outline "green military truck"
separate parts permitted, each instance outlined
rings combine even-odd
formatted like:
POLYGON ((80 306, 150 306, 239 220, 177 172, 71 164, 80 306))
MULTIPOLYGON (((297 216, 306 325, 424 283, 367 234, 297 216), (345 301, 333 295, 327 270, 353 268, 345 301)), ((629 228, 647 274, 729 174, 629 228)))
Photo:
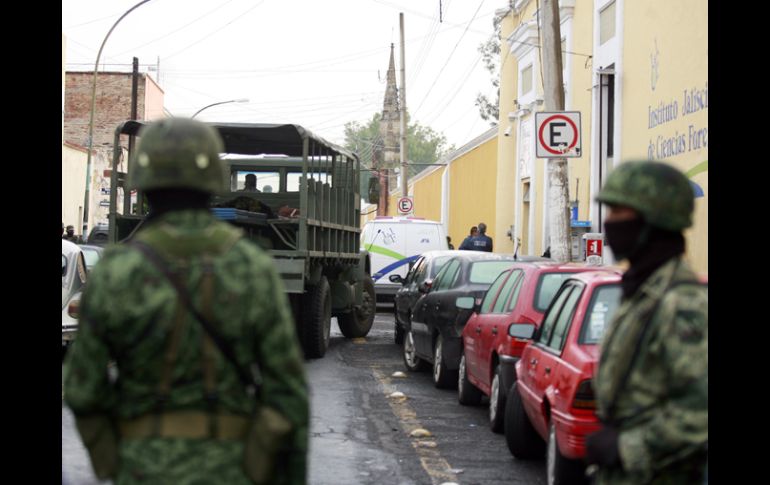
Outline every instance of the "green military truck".
MULTIPOLYGON (((307 358, 323 357, 328 347, 332 315, 336 317, 341 332, 346 338, 366 337, 372 325, 377 307, 368 253, 359 249, 360 225, 360 200, 359 191, 360 161, 356 155, 317 136, 299 125, 212 123, 223 139, 225 148, 222 158, 230 172, 230 192, 213 198, 212 211, 217 217, 242 228, 247 236, 271 255, 288 294, 301 342, 307 358)), ((141 193, 131 194, 123 188, 127 174, 119 172, 120 160, 127 160, 119 143, 121 135, 137 136, 143 125, 141 121, 127 121, 116 127, 111 176, 109 224, 109 242, 121 242, 140 226, 147 208, 141 193)))

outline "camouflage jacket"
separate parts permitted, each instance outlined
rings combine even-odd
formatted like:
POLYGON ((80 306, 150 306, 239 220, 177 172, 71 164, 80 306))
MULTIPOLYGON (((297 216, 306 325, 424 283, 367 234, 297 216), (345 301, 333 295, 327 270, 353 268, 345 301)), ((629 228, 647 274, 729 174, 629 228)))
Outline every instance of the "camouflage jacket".
MULTIPOLYGON (((208 211, 177 211, 161 216, 135 235, 137 239, 151 245, 184 281, 194 303, 200 303, 202 273, 211 267, 213 278, 211 317, 226 340, 230 341, 240 363, 258 362, 262 378, 262 401, 285 415, 293 426, 290 450, 285 451, 278 465, 281 476, 274 483, 305 484, 308 434, 308 398, 302 357, 287 299, 271 258, 239 234, 239 230, 214 218, 208 211), (229 244, 214 243, 226 239, 229 244)), ((158 388, 177 307, 178 294, 162 274, 135 248, 110 246, 90 275, 82 300, 78 335, 65 363, 65 400, 77 418, 106 414, 118 420, 137 418, 154 411, 158 403, 158 388), (108 376, 108 366, 113 361, 118 378, 108 376)), ((231 484, 250 483, 242 470, 244 443, 237 441, 151 437, 146 439, 125 439, 120 442, 120 462, 116 483, 226 483, 231 484)), ((171 372, 171 386, 163 410, 210 410, 204 395, 203 346, 205 330, 187 311, 177 343, 176 361, 171 372)), ((213 360, 218 411, 249 417, 255 408, 255 399, 247 394, 230 362, 215 347, 205 355, 213 360)))
POLYGON ((76 244, 82 244, 83 240, 81 236, 75 235, 69 236, 71 235, 66 234, 62 236, 62 240, 63 239, 67 240, 76 244))
POLYGON ((705 449, 708 439, 708 287, 696 283, 696 276, 681 258, 673 258, 653 273, 634 295, 624 299, 602 342, 600 362, 594 382, 599 415, 602 421, 619 427, 619 448, 622 468, 600 470, 596 484, 686 483, 700 483, 705 465, 705 449), (622 383, 626 370, 630 368, 626 382, 622 383), (649 328, 642 332, 644 325, 649 319, 649 328))

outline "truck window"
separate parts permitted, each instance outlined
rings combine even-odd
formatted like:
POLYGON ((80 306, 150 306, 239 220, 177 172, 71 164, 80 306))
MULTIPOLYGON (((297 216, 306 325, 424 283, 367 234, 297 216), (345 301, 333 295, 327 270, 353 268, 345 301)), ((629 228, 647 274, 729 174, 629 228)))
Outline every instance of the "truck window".
POLYGON ((275 171, 238 170, 231 173, 231 191, 236 192, 245 190, 245 186, 247 175, 252 175, 256 176, 256 185, 257 191, 265 193, 274 192, 278 192, 280 187, 280 173, 275 171))
MULTIPOLYGON (((287 192, 299 192, 299 181, 302 174, 301 172, 291 172, 287 174, 287 192)), ((315 180, 319 180, 323 182, 328 183, 331 187, 332 183, 332 175, 325 173, 313 173, 309 176, 315 180)))

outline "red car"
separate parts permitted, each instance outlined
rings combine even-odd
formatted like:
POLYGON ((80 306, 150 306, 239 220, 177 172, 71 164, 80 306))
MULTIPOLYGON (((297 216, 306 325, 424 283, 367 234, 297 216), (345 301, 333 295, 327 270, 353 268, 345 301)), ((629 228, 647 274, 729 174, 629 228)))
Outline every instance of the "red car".
MULTIPOLYGON (((516 366, 517 379, 512 388, 505 411, 505 437, 511 453, 519 459, 541 456, 545 447, 548 484, 584 483, 585 437, 600 427, 595 411, 595 398, 591 382, 600 356, 599 344, 606 326, 610 322, 619 306, 622 293, 620 272, 595 271, 573 275, 565 281, 546 312, 542 324, 534 333, 533 339, 525 348, 516 366)), ((523 338, 526 333, 516 333, 523 338)))
POLYGON ((597 267, 580 264, 568 264, 549 262, 518 262, 504 272, 492 283, 481 304, 468 321, 463 331, 463 351, 458 379, 458 399, 461 404, 479 404, 483 394, 489 396, 489 413, 491 429, 496 432, 503 432, 504 413, 507 394, 515 379, 515 366, 528 340, 517 339, 508 334, 514 323, 539 325, 548 306, 565 279, 576 273, 598 269, 597 267))

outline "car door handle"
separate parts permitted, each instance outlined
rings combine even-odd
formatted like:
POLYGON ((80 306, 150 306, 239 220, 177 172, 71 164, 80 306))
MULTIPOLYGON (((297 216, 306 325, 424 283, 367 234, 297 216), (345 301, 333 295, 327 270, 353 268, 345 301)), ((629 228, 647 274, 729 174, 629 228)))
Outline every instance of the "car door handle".
POLYGON ((545 374, 550 374, 551 370, 550 367, 546 367, 545 370, 545 374))
POLYGON ((497 335, 498 334, 498 330, 497 327, 493 327, 492 331, 490 332, 494 335, 497 335))
POLYGON ((530 363, 531 365, 535 365, 537 364, 537 360, 538 359, 535 358, 531 359, 530 363))

